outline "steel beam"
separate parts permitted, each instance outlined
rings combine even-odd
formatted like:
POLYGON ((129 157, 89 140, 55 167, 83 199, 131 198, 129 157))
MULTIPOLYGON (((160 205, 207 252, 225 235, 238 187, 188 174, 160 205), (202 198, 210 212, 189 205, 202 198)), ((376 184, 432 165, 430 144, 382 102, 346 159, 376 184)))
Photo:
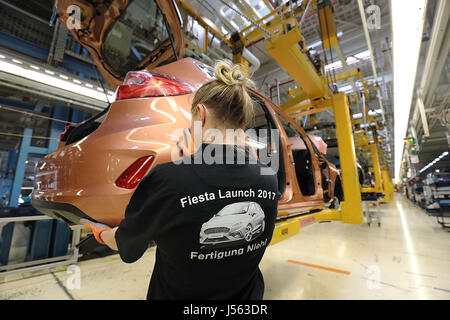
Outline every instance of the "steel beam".
POLYGON ((382 202, 388 202, 392 200, 394 195, 394 189, 393 185, 392 180, 389 175, 387 171, 388 170, 382 170, 383 188, 385 196, 379 200, 382 202))
POLYGON ((375 180, 375 191, 378 193, 383 193, 383 187, 381 170, 378 153, 377 146, 375 143, 374 144, 370 144, 369 147, 371 154, 372 159, 373 169, 375 180))
POLYGON ((266 40, 266 45, 267 51, 277 62, 299 85, 305 92, 311 100, 319 98, 326 98, 330 96, 329 88, 325 84, 319 76, 317 72, 310 62, 303 53, 298 46, 298 44, 302 39, 300 28, 296 27, 286 33, 266 40))
POLYGON ((336 131, 338 140, 339 148, 338 147, 341 168, 342 184, 344 195, 344 200, 341 205, 342 222, 346 223, 361 224, 363 221, 361 201, 360 187, 356 165, 356 155, 354 142, 353 138, 350 113, 347 96, 343 93, 338 93, 332 97, 336 127, 336 131))

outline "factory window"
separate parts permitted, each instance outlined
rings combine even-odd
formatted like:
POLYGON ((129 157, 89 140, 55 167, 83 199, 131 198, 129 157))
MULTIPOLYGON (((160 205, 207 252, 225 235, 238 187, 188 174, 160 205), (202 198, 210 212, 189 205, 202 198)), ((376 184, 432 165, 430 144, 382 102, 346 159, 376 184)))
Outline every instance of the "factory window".
POLYGON ((139 0, 135 0, 130 3, 125 11, 115 23, 111 27, 107 33, 102 48, 103 54, 106 61, 114 71, 123 76, 130 70, 136 69, 140 63, 150 55, 164 43, 169 40, 169 36, 164 19, 164 15, 157 5, 155 1, 139 0))

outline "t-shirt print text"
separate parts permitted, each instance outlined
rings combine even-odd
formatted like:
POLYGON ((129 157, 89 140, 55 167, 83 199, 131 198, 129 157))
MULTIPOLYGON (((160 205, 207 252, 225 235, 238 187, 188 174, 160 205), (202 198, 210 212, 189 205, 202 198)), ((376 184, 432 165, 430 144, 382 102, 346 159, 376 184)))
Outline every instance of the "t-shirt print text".
POLYGON ((257 189, 247 188, 249 189, 230 190, 226 190, 226 191, 219 189, 215 192, 205 192, 201 194, 190 196, 190 195, 180 198, 180 204, 182 208, 194 205, 208 201, 212 201, 218 199, 246 198, 255 198, 264 199, 275 200, 276 196, 276 192, 271 191, 263 189, 257 189))

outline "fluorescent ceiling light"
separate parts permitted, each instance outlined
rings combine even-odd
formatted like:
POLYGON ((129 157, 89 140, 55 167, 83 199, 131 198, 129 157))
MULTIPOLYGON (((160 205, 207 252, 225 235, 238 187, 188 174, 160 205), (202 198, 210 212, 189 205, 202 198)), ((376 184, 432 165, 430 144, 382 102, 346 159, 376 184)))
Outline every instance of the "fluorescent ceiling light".
POLYGON ((438 162, 443 158, 449 154, 448 152, 445 152, 443 153, 438 157, 424 167, 419 171, 421 173, 437 163, 438 162))
MULTIPOLYGON (((318 47, 322 45, 322 41, 320 40, 321 41, 317 41, 309 45, 307 45, 307 48, 314 48, 318 47)), ((342 30, 341 32, 340 30, 337 34, 337 36, 338 38, 342 36, 343 34, 342 30)))
MULTIPOLYGON (((368 50, 366 50, 346 59, 347 64, 350 65, 361 61, 362 60, 366 60, 371 58, 370 53, 368 50)), ((325 71, 336 70, 342 68, 342 64, 341 61, 336 61, 336 62, 329 64, 325 66, 325 71)))
MULTIPOLYGON (((8 73, 51 86, 85 96, 105 102, 108 102, 106 96, 96 90, 90 89, 73 83, 69 81, 62 80, 61 78, 52 76, 41 72, 30 70, 14 64, 3 61, 0 61, 0 71, 8 73)), ((107 96, 111 102, 115 100, 114 95, 107 96)), ((82 83, 77 80, 80 84, 82 83)))
POLYGON ((412 100, 414 86, 423 31, 424 15, 426 8, 427 0, 411 0, 407 2, 403 0, 391 0, 392 23, 393 43, 394 110, 394 126, 395 148, 395 180, 399 181, 399 177, 404 147, 404 139, 407 133, 407 129, 412 100))
POLYGON ((371 58, 371 55, 369 50, 365 51, 364 51, 358 54, 354 55, 354 57, 360 60, 363 60, 371 58))

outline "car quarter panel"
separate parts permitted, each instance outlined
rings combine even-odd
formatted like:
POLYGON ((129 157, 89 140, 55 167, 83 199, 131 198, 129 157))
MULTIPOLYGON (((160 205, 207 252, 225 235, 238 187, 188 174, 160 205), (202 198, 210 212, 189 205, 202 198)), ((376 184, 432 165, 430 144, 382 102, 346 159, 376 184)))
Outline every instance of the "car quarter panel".
POLYGON ((188 103, 192 97, 185 95, 184 96, 147 99, 134 99, 119 101, 113 104, 106 118, 99 128, 88 136, 73 144, 64 147, 48 155, 38 163, 38 171, 36 175, 36 189, 33 195, 33 200, 66 203, 73 205, 95 220, 111 225, 118 225, 124 216, 125 209, 134 190, 125 189, 115 186, 115 181, 138 158, 149 155, 156 156, 152 166, 170 161, 172 149, 178 141, 177 131, 190 125, 185 114, 180 111, 179 105, 188 103))

